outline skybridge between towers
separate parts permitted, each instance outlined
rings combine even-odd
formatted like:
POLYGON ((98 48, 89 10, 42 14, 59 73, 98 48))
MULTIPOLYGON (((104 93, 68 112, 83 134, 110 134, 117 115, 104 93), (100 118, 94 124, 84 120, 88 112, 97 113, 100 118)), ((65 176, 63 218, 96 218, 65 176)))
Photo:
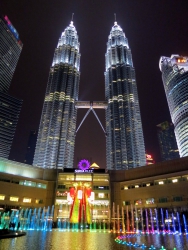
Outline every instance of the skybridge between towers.
POLYGON ((75 104, 75 108, 79 109, 80 108, 90 109, 92 107, 94 109, 107 109, 108 103, 107 101, 76 101, 75 104))
POLYGON ((107 135, 107 134, 101 122, 94 109, 104 109, 106 110, 108 106, 108 102, 106 101, 76 101, 75 104, 75 108, 78 109, 88 109, 88 110, 85 115, 77 129, 75 133, 76 134, 80 128, 86 118, 91 111, 92 111, 100 125, 102 129, 105 134, 106 137, 107 135))

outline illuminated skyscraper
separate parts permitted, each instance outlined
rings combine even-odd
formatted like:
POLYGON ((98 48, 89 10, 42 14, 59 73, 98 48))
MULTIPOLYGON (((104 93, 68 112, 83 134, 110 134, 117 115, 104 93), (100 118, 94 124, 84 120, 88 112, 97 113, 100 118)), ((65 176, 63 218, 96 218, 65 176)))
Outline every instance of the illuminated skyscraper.
POLYGON ((188 156, 188 57, 185 57, 177 55, 172 55, 170 58, 162 56, 159 63, 159 67, 162 73, 162 78, 164 87, 169 108, 171 116, 172 121, 174 125, 174 129, 177 143, 179 151, 180 157, 188 156))
POLYGON ((13 26, 7 16, 0 16, 0 157, 8 158, 10 151, 18 120, 21 108, 22 101, 9 95, 8 92, 14 72, 17 65, 20 54, 22 50, 22 43, 19 38, 19 34, 13 26))
POLYGON ((0 91, 5 93, 8 92, 9 87, 11 83, 12 78, 22 49, 22 43, 19 38, 19 34, 18 33, 11 23, 7 16, 3 16, 1 17, 0 18, 0 91))
POLYGON ((78 36, 72 21, 62 34, 58 42, 57 48, 55 50, 53 61, 50 70, 42 113, 36 147, 33 165, 44 168, 73 168, 73 159, 75 139, 76 117, 76 111, 74 103, 78 98, 78 94, 80 74, 79 68, 80 66, 80 58, 78 36))
POLYGON ((160 148, 161 156, 162 161, 165 161, 179 158, 179 153, 175 136, 174 132, 174 128, 173 124, 166 121, 157 125, 158 130, 157 135, 158 133, 158 139, 160 148))
POLYGON ((128 41, 121 27, 115 22, 108 38, 107 47, 107 51, 105 56, 106 60, 105 83, 105 97, 108 102, 108 107, 106 111, 106 126, 107 138, 106 142, 107 152, 107 169, 127 169, 142 166, 146 164, 145 149, 142 126, 140 112, 135 75, 135 70, 133 66, 131 51, 128 44, 128 41))

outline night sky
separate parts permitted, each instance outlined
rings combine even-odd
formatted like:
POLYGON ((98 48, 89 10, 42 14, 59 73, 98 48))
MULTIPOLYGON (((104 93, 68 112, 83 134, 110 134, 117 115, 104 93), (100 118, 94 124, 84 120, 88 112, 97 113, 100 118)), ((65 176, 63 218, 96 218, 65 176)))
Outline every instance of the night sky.
MULTIPOLYGON (((187 10, 188 4, 187 0, 118 0, 114 1, 108 0, 81 0, 77 1, 57 0, 53 1, 47 0, 30 1, 20 0, 0 0, 0 13, 8 16, 13 25, 17 30, 24 45, 11 85, 9 93, 14 96, 24 101, 12 147, 10 159, 20 162, 24 162, 30 130, 38 129, 44 98, 49 71, 52 62, 54 51, 61 33, 70 24, 72 13, 74 13, 74 24, 79 35, 81 58, 81 74, 79 96, 79 100, 104 100, 104 78, 106 45, 109 33, 114 23, 114 12, 117 16, 117 21, 124 31, 129 43, 132 53, 136 76, 140 106, 146 150, 153 155, 156 162, 160 161, 160 157, 156 125, 166 120, 171 121, 159 68, 159 59, 161 55, 168 56, 172 54, 188 55, 188 19, 187 10)), ((76 135, 75 154, 75 167, 79 158, 90 158, 102 168, 106 166, 105 143, 105 136, 93 113, 90 114, 76 135)), ((97 113, 105 128, 105 110, 98 110, 97 113)), ((77 128, 87 110, 78 110, 77 128)))

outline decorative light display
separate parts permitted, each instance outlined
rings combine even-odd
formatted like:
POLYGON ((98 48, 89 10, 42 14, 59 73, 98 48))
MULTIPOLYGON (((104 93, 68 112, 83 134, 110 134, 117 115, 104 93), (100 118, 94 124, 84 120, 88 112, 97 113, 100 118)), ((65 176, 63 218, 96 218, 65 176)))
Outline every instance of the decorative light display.
POLYGON ((80 182, 81 183, 76 183, 73 185, 75 186, 70 188, 70 195, 72 202, 72 204, 70 212, 70 222, 73 223, 79 223, 83 222, 89 224, 92 222, 91 217, 92 203, 94 199, 94 196, 91 188, 89 184, 80 182))
MULTIPOLYGON (((115 241, 116 243, 125 245, 131 248, 133 247, 135 248, 144 249, 155 250, 156 248, 156 247, 152 245, 149 247, 148 247, 144 244, 133 243, 130 241, 125 241, 125 238, 129 239, 130 238, 138 237, 141 235, 139 234, 128 234, 124 235, 118 236, 115 238, 115 241)), ((163 247, 165 246, 161 246, 160 250, 165 250, 167 249, 163 247)), ((175 246, 173 249, 174 250, 176 250, 175 246)))
POLYGON ((90 162, 88 160, 84 159, 82 160, 78 163, 78 165, 79 169, 84 170, 85 170, 89 169, 90 165, 90 162))
POLYGON ((8 16, 5 16, 4 18, 7 22, 7 24, 10 30, 14 36, 17 40, 19 39, 19 35, 17 31, 12 24, 8 18, 8 16))

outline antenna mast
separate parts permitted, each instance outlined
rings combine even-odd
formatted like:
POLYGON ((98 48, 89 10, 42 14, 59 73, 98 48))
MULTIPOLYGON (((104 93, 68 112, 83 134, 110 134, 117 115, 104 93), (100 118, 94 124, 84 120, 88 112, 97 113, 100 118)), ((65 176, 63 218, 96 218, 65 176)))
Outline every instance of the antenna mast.
POLYGON ((74 13, 72 13, 72 20, 71 21, 73 22, 74 13))

